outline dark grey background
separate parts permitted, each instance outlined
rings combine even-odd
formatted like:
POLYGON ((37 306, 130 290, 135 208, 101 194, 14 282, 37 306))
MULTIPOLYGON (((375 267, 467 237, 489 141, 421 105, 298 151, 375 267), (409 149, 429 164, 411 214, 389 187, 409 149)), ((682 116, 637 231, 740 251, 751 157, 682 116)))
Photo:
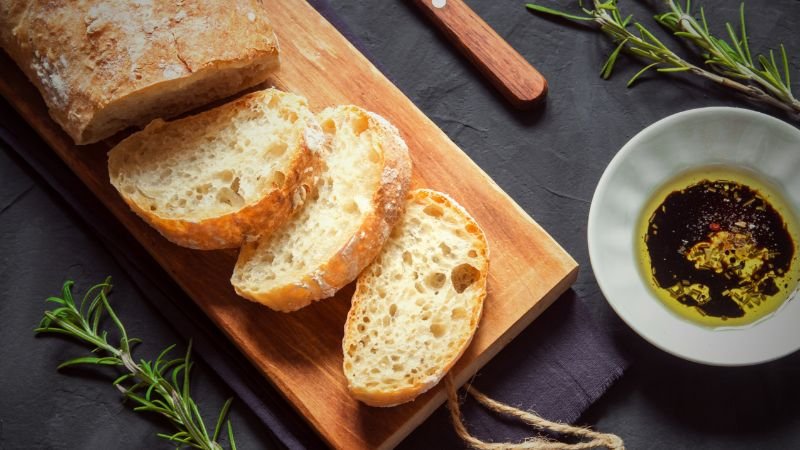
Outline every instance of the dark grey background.
MULTIPOLYGON (((644 77, 634 89, 625 89, 625 81, 640 67, 623 56, 613 79, 604 82, 597 73, 611 47, 599 34, 561 22, 538 17, 526 12, 521 1, 469 1, 470 5, 547 77, 551 89, 545 107, 524 114, 511 109, 408 3, 338 0, 332 4, 344 21, 363 42, 387 75, 464 150, 583 265, 572 300, 590 305, 595 320, 612 332, 617 345, 635 361, 628 373, 579 420, 622 436, 629 448, 800 448, 800 355, 796 354, 775 362, 750 368, 714 368, 681 361, 645 343, 616 318, 602 297, 589 266, 585 237, 590 198, 601 173, 617 150, 633 135, 652 122, 682 110, 712 105, 751 106, 715 87, 683 77, 644 77)), ((114 375, 93 370, 54 371, 59 360, 82 354, 81 348, 58 338, 33 338, 32 330, 44 309, 43 298, 56 293, 67 276, 82 281, 81 288, 110 274, 115 278, 114 304, 134 334, 144 338, 143 356, 180 339, 173 326, 148 304, 115 259, 85 224, 94 217, 77 217, 25 163, 4 149, 0 154, 0 396, 0 448, 170 448, 153 434, 165 430, 162 423, 128 411, 109 384, 114 375)), ((783 42, 795 57, 791 72, 800 80, 800 34, 800 2, 794 0, 748 1, 749 32, 755 51, 783 42)), ((234 407, 233 419, 240 448, 267 448, 274 441, 241 402, 234 407)), ((201 363, 196 372, 195 395, 209 416, 231 392, 201 363)), ((449 428, 440 426, 443 409, 409 440, 420 446, 436 435, 449 435, 447 442, 456 443, 449 428)), ((722 20, 736 20, 737 2, 704 0, 719 32, 722 20)), ((662 4, 657 2, 622 2, 622 6, 653 28, 649 15, 662 4)), ((574 2, 553 2, 574 8, 574 2)))

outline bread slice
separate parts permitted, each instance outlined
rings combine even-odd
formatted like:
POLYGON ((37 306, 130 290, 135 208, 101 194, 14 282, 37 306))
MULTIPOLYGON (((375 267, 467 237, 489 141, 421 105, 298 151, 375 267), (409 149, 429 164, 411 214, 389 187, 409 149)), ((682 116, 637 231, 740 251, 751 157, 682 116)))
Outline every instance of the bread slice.
POLYGON ((343 367, 350 393, 357 399, 371 406, 392 406, 412 400, 437 384, 467 348, 477 328, 487 290, 488 246, 484 233, 472 217, 449 196, 432 190, 420 189, 409 194, 405 213, 377 258, 359 277, 344 331, 343 348, 344 358, 343 367))
POLYGON ((83 0, 79 1, 0 1, 0 43, 41 93, 52 117, 78 144, 96 142, 132 125, 143 126, 156 118, 170 117, 233 94, 263 82, 279 67, 279 46, 261 0, 233 0, 222 2, 185 2, 169 0, 136 1, 83 0))
POLYGON ((275 229, 290 219, 313 190, 315 173, 319 167, 319 155, 324 144, 323 134, 303 97, 273 89, 255 92, 234 101, 196 115, 169 122, 158 120, 119 143, 109 154, 110 181, 134 211, 174 243, 196 249, 238 248, 246 237, 275 229))
POLYGON ((352 281, 376 256, 402 213, 411 174, 411 164, 406 146, 395 127, 379 116, 354 106, 341 106, 327 109, 319 114, 319 121, 330 143, 329 152, 324 157, 318 192, 290 224, 270 236, 243 245, 231 281, 239 295, 281 311, 293 311, 320 299, 332 296, 336 291, 352 281))

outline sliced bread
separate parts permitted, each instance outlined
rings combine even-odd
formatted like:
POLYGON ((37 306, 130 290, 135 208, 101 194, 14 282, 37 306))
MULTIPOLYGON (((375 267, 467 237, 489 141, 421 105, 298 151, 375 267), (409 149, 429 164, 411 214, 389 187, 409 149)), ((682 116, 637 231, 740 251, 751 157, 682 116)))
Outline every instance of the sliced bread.
POLYGON ((289 220, 313 191, 315 173, 319 167, 319 155, 324 144, 323 134, 304 97, 272 89, 252 93, 234 101, 196 115, 169 122, 158 120, 119 143, 109 154, 110 180, 131 208, 173 243, 196 249, 238 248, 246 237, 276 229, 289 220))
POLYGON ((392 406, 412 400, 437 384, 467 348, 477 328, 487 290, 488 246, 484 233, 472 217, 450 197, 436 191, 421 189, 409 193, 405 214, 394 230, 379 256, 359 277, 344 331, 343 347, 344 357, 343 367, 351 394, 357 399, 371 406, 392 406))
POLYGON ((402 214, 411 175, 411 164, 406 145, 395 127, 379 116, 354 106, 340 106, 322 111, 318 117, 329 144, 323 159, 317 195, 312 196, 294 221, 271 235, 245 244, 241 250, 231 281, 239 295, 281 311, 294 311, 320 299, 330 297, 339 289, 354 280, 379 252, 394 225, 402 214))

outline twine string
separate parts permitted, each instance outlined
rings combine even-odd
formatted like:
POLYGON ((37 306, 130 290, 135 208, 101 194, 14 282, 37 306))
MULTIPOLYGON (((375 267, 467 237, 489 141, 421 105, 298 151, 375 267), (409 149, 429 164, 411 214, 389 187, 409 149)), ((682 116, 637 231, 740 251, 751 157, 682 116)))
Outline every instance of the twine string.
POLYGON ((517 443, 509 443, 505 442, 497 443, 484 441, 470 434, 464 423, 460 408, 457 390, 450 374, 448 374, 445 379, 449 410, 454 427, 458 436, 474 448, 478 450, 578 450, 602 447, 614 450, 624 450, 624 444, 621 438, 613 434, 597 432, 585 427, 577 427, 562 423, 550 421, 534 414, 499 402, 488 397, 470 385, 465 386, 466 391, 471 395, 482 405, 488 409, 499 414, 515 418, 535 428, 559 434, 567 434, 587 440, 573 444, 569 444, 537 437, 532 437, 517 443))

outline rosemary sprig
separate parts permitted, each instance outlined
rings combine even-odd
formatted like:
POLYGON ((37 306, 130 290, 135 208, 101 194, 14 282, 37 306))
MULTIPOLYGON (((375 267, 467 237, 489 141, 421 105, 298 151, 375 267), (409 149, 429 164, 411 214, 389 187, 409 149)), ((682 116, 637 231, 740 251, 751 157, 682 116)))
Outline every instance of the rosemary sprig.
POLYGON ((670 11, 655 16, 656 21, 672 32, 674 36, 688 41, 696 46, 704 60, 704 68, 683 59, 659 40, 639 22, 631 22, 632 16, 623 16, 617 5, 617 0, 592 0, 592 9, 581 6, 583 16, 566 13, 536 4, 527 4, 528 9, 538 12, 573 20, 592 22, 617 45, 601 69, 601 74, 605 79, 610 78, 619 53, 623 51, 642 60, 647 64, 629 80, 627 85, 631 86, 638 78, 651 69, 664 73, 673 72, 689 72, 735 90, 751 99, 780 109, 789 113, 796 119, 800 119, 800 102, 791 93, 788 57, 784 45, 780 45, 780 66, 773 51, 769 50, 769 57, 759 54, 754 57, 750 49, 744 17, 744 3, 740 8, 740 34, 736 33, 730 23, 725 23, 730 41, 711 35, 703 8, 699 9, 699 21, 691 14, 691 0, 687 0, 684 7, 672 0, 663 0, 670 11), (633 26, 635 32, 628 29, 629 25, 633 26))
POLYGON ((79 305, 75 303, 72 293, 73 281, 67 281, 63 284, 61 297, 51 297, 46 300, 59 305, 55 310, 45 312, 36 333, 53 333, 66 335, 93 346, 92 355, 71 359, 60 364, 58 369, 75 365, 90 364, 105 366, 118 366, 126 372, 112 382, 128 401, 134 404, 134 411, 147 411, 156 413, 168 419, 176 430, 173 434, 158 433, 158 436, 179 445, 208 450, 221 450, 222 446, 217 441, 224 424, 226 424, 230 447, 236 449, 230 420, 226 420, 232 400, 228 399, 222 407, 212 434, 209 434, 195 402, 190 395, 190 374, 193 363, 190 359, 191 342, 183 358, 169 359, 168 355, 175 346, 171 346, 162 351, 154 362, 144 360, 134 361, 131 348, 142 341, 129 337, 125 328, 109 303, 107 295, 111 289, 110 277, 103 282, 94 286, 87 291, 79 305), (109 343, 109 334, 99 326, 105 313, 111 318, 119 334, 119 346, 109 343))

